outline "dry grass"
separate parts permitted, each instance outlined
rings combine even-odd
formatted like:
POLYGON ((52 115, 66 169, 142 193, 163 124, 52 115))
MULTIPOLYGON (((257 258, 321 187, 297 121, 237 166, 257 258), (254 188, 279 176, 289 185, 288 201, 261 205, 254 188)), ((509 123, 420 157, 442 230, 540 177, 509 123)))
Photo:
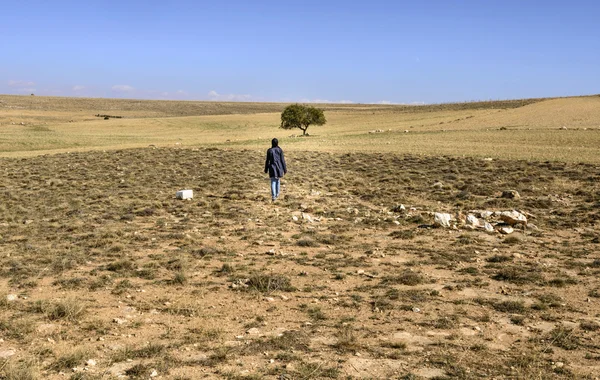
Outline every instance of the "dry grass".
POLYGON ((465 103, 423 106, 361 105, 319 105, 326 110, 328 125, 310 128, 311 137, 286 138, 295 132, 278 129, 280 112, 286 104, 259 103, 174 102, 35 97, 0 96, 0 122, 3 132, 0 150, 4 156, 23 156, 58 152, 157 146, 172 146, 176 144, 188 147, 207 146, 242 149, 263 149, 275 135, 288 150, 313 150, 333 152, 357 151, 487 157, 510 159, 545 160, 576 162, 600 162, 600 97, 589 97, 496 102, 465 103), (120 115, 125 118, 104 120, 98 114, 120 115))
MULTIPOLYGON (((0 192, 0 350, 11 357, 1 363, 0 378, 91 379, 125 376, 148 378, 154 369, 164 379, 194 379, 202 371, 207 378, 412 378, 433 373, 446 378, 590 378, 597 372, 600 282, 599 230, 600 174, 597 164, 495 159, 491 161, 473 157, 397 154, 385 152, 369 153, 364 141, 384 141, 383 134, 358 133, 355 145, 366 151, 335 153, 317 145, 324 136, 285 140, 289 171, 278 203, 270 204, 268 181, 262 173, 265 140, 244 140, 237 149, 165 147, 83 152, 1 159, 0 192), (519 209, 532 215, 526 230, 518 229, 511 239, 478 231, 431 228, 433 210, 462 214, 472 209, 493 210, 519 209), (174 200, 175 190, 193 188, 195 196, 191 201, 174 200), (501 198, 502 190, 517 189, 522 199, 501 198), (243 149, 254 144, 261 150, 243 149)), ((383 107, 374 114, 358 106, 340 107, 333 118, 328 142, 352 138, 353 116, 397 123, 425 115, 383 107)), ((190 117, 188 131, 194 131, 193 119, 264 120, 248 130, 265 131, 273 114, 190 117)), ((101 133, 101 123, 171 123, 174 131, 183 119, 101 120, 86 133, 101 133)), ((206 143, 247 133, 232 126, 231 130, 206 127, 206 143)), ((427 109, 431 115, 461 112, 491 112, 490 108, 462 109, 427 109)))

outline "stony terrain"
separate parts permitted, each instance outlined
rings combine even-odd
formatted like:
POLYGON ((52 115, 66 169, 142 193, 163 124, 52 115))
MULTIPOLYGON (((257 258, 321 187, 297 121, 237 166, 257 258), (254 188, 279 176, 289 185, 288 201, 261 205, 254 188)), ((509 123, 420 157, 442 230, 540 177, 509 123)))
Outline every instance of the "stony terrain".
MULTIPOLYGON (((595 379, 600 372, 600 168, 596 165, 362 153, 342 154, 290 151, 287 156, 289 172, 283 183, 283 198, 271 204, 267 178, 262 172, 264 150, 150 148, 1 159, 0 192, 0 379, 197 379, 202 378, 257 379, 446 378, 595 379), (510 235, 468 228, 461 223, 470 210, 519 211, 527 216, 527 226, 515 225, 510 235), (451 214, 451 228, 433 228, 434 212, 451 214), (194 189, 194 200, 176 200, 176 190, 194 189)), ((495 225, 500 220, 492 214, 488 221, 495 225)))

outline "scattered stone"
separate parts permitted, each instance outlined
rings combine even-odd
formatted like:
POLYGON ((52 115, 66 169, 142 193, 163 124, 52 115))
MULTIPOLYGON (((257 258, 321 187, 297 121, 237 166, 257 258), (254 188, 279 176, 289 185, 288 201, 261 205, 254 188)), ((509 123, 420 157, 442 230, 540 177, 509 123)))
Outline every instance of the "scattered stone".
POLYGON ((38 326, 36 330, 38 333, 45 334, 51 334, 57 331, 59 327, 58 325, 54 324, 46 323, 45 323, 38 325, 38 326))
POLYGON ((486 222, 485 223, 483 226, 484 230, 488 233, 494 233, 495 231, 494 227, 490 224, 491 223, 486 222))
POLYGON ((88 359, 90 360, 87 360, 85 364, 87 365, 85 366, 96 366, 97 363, 96 360, 92 359, 88 359))
POLYGON ((527 217, 523 214, 515 210, 511 210, 513 211, 504 211, 500 213, 500 216, 501 220, 510 225, 522 224, 526 226, 527 224, 527 217))
POLYGON ((434 213, 434 226, 439 227, 447 228, 451 227, 450 225, 450 221, 453 217, 449 214, 445 213, 434 213))
POLYGON ((156 377, 158 376, 158 372, 156 370, 152 370, 151 375, 150 373, 150 377, 156 377))
POLYGON ((513 199, 517 200, 521 198, 520 194, 515 190, 505 190, 504 192, 503 190, 501 197, 504 198, 513 199))
POLYGON ((314 222, 313 218, 307 213, 302 213, 301 215, 303 220, 304 220, 310 223, 314 222))
POLYGON ((563 125, 563 126, 558 129, 562 130, 567 130, 568 128, 567 127, 563 125))
POLYGON ((181 191, 177 191, 176 196, 177 199, 183 199, 181 200, 192 199, 193 197, 193 190, 179 190, 181 191))
POLYGON ((7 359, 14 355, 15 355, 16 351, 12 349, 7 349, 9 350, 4 350, 0 351, 0 359, 7 359))
POLYGON ((512 227, 508 226, 503 226, 505 227, 502 227, 498 230, 503 234, 510 234, 514 232, 514 229, 512 227))
POLYGON ((436 368, 421 368, 417 370, 416 369, 415 374, 426 379, 441 378, 446 376, 446 372, 444 370, 436 368))
POLYGON ((435 182, 432 186, 433 188, 438 189, 443 189, 443 187, 444 187, 442 182, 438 181, 439 182, 435 182))
POLYGON ((421 311, 419 308, 415 307, 412 309, 413 312, 418 313, 421 311))
POLYGON ((268 302, 274 302, 275 300, 275 298, 271 297, 264 297, 264 300, 268 302))
POLYGON ((19 297, 15 294, 8 294, 6 297, 7 301, 11 302, 12 301, 16 301, 18 298, 19 297))
POLYGON ((292 218, 293 221, 297 221, 300 219, 295 215, 293 215, 292 218))
POLYGON ((401 213, 405 213, 406 211, 406 209, 404 205, 402 204, 396 206, 391 209, 392 212, 401 213))
POLYGON ((249 329, 246 332, 247 334, 252 335, 258 335, 260 334, 260 330, 257 328, 254 327, 249 329))
POLYGON ((472 214, 468 214, 465 222, 467 226, 476 227, 481 227, 481 225, 478 218, 476 217, 472 214))
POLYGON ((119 318, 114 318, 113 321, 113 323, 120 324, 118 325, 126 324, 128 320, 119 318))

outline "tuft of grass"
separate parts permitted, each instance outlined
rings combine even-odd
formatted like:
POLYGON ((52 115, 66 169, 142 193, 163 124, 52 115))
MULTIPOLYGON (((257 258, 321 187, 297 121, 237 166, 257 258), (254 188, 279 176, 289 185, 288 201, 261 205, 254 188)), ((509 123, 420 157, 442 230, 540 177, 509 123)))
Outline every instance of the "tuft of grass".
POLYGON ((597 323, 593 321, 583 321, 581 322, 580 323, 580 328, 585 331, 596 331, 600 330, 600 324, 597 323))
POLYGON ((299 239, 296 244, 301 247, 318 247, 319 245, 319 243, 311 239, 305 238, 301 239, 299 239))
POLYGON ((175 285, 183 285, 187 283, 187 278, 184 272, 182 271, 180 271, 176 273, 173 279, 169 281, 170 284, 175 285))
POLYGON ((499 263, 511 261, 514 259, 510 256, 504 255, 494 255, 494 256, 487 258, 486 261, 492 263, 499 263))
POLYGON ((387 276, 382 279, 382 284, 399 284, 413 286, 425 283, 425 278, 421 274, 408 270, 404 270, 400 275, 394 276, 387 276))
POLYGON ((78 348, 75 349, 75 350, 62 354, 56 357, 55 361, 50 364, 49 368, 52 370, 58 371, 70 369, 82 364, 85 360, 88 351, 78 348))
POLYGON ((306 311, 309 317, 314 321, 322 321, 328 319, 327 315, 322 311, 320 307, 316 306, 315 307, 309 308, 306 311))
POLYGON ((540 283, 543 279, 542 275, 536 269, 527 270, 523 268, 515 266, 511 266, 500 269, 496 274, 492 276, 492 279, 499 281, 504 281, 513 283, 521 285, 531 283, 540 283))
POLYGON ((74 322, 79 320, 81 316, 85 314, 87 306, 77 299, 64 299, 66 300, 52 301, 43 300, 35 302, 32 308, 32 311, 43 314, 50 320, 65 320, 70 322, 74 322))
POLYGON ((502 243, 504 244, 511 245, 515 245, 521 243, 521 239, 515 236, 509 236, 504 239, 502 243))
POLYGON ((342 325, 335 334, 337 341, 333 346, 336 350, 343 353, 350 352, 357 352, 362 346, 358 343, 358 339, 355 333, 353 328, 349 325, 342 325))
POLYGON ((0 364, 0 377, 4 380, 36 380, 40 379, 37 360, 29 359, 22 359, 20 360, 8 359, 1 363, 0 364))
POLYGON ((551 342, 554 346, 559 347, 566 350, 575 350, 581 345, 579 337, 575 333, 574 329, 567 328, 563 326, 558 326, 548 333, 546 339, 551 342))
POLYGON ((291 280, 287 277, 282 275, 276 274, 271 274, 258 273, 251 275, 247 284, 249 290, 253 290, 258 291, 264 293, 270 293, 276 291, 291 291, 295 290, 291 284, 291 280))
POLYGON ((502 312, 513 313, 523 313, 526 309, 525 305, 523 301, 512 301, 508 300, 506 301, 496 302, 492 304, 493 308, 498 311, 502 312))

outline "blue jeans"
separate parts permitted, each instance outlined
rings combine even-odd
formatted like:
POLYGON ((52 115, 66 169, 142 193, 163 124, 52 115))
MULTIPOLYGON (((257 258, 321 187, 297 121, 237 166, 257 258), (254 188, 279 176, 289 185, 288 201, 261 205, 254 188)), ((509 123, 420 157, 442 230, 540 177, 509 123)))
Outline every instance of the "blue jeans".
POLYGON ((280 179, 276 177, 272 177, 270 178, 271 182, 271 191, 272 199, 274 200, 279 196, 280 190, 280 179))

